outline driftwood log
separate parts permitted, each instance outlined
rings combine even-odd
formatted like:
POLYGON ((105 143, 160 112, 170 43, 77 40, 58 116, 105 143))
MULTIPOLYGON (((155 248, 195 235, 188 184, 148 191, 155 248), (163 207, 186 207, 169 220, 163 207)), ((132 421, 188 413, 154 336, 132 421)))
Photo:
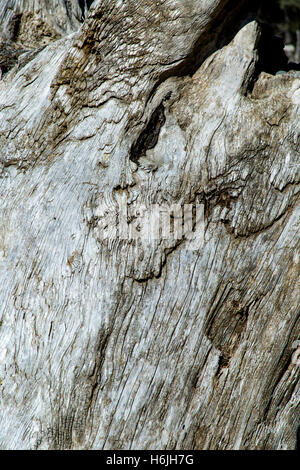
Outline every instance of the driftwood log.
POLYGON ((92 3, 78 0, 0 1, 1 72, 0 93, 0 449, 295 449, 299 414, 299 150, 300 77, 297 71, 284 72, 285 62, 280 44, 257 19, 256 2, 223 0, 96 0, 92 3), (143 221, 156 226, 160 221, 151 218, 152 208, 177 207, 177 217, 171 214, 168 238, 159 229, 157 237, 145 237, 143 221), (199 234, 191 244, 187 233, 171 237, 184 206, 191 208, 192 229, 199 225, 199 234), (120 236, 121 210, 125 210, 124 236, 120 236))

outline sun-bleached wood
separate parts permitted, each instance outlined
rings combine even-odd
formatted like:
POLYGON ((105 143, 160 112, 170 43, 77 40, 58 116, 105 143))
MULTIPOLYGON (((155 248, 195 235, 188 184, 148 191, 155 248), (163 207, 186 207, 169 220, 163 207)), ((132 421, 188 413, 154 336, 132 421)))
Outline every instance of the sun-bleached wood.
POLYGON ((250 2, 179 0, 101 0, 95 1, 83 25, 60 33, 62 38, 53 37, 46 47, 31 43, 34 54, 22 62, 22 55, 0 82, 0 449, 295 449, 299 395, 299 365, 295 353, 299 332, 299 288, 299 142, 300 80, 296 73, 272 75, 262 70, 258 73, 260 28, 249 9, 250 2), (100 242, 98 229, 103 207, 112 212, 123 202, 133 211, 144 204, 203 204, 205 209, 204 243, 190 251, 185 240, 100 242), (141 151, 141 135, 148 133, 153 143, 141 151), (158 133, 148 124, 155 121, 158 133))

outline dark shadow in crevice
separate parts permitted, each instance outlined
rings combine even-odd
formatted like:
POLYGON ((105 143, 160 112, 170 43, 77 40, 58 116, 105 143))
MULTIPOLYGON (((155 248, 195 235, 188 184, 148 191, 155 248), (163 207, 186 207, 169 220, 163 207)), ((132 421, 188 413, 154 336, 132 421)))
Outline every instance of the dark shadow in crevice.
POLYGON ((23 14, 22 13, 18 13, 14 15, 10 21, 8 29, 9 40, 13 42, 17 41, 19 35, 22 18, 23 14))
POLYGON ((81 10, 82 14, 82 19, 83 21, 86 17, 88 11, 94 0, 78 0, 79 6, 81 10))
POLYGON ((27 49, 23 49, 19 48, 17 49, 9 44, 10 43, 3 43, 1 44, 0 53, 0 75, 8 73, 18 62, 19 60, 19 56, 30 51, 27 49))
POLYGON ((272 28, 265 24, 261 26, 261 34, 259 42, 257 48, 259 58, 257 64, 256 68, 258 73, 265 72, 269 74, 275 75, 279 70, 288 70, 288 59, 284 51, 284 44, 283 39, 279 37, 274 35, 272 28))
POLYGON ((248 84, 247 89, 245 94, 248 95, 252 93, 255 85, 261 73, 264 72, 273 75, 277 73, 288 69, 288 59, 284 52, 284 44, 282 38, 275 36, 271 27, 265 24, 261 24, 261 31, 259 40, 257 46, 258 59, 255 68, 255 72, 248 84))
POLYGON ((160 131, 166 120, 165 115, 163 101, 154 111, 151 116, 147 125, 141 133, 138 138, 136 142, 132 145, 129 159, 134 163, 138 164, 139 158, 145 155, 147 150, 155 147, 157 143, 159 137, 160 131))

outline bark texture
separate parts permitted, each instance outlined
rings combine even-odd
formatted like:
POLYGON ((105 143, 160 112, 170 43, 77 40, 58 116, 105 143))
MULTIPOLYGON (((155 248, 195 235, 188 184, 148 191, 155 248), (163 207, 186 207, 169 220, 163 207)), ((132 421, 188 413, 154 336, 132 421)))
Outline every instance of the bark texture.
POLYGON ((96 0, 81 27, 82 2, 10 0, 0 3, 1 34, 7 48, 27 49, 4 71, 0 86, 0 396, 0 444, 2 449, 295 449, 299 410, 299 363, 295 349, 299 333, 299 145, 300 78, 297 72, 276 75, 282 56, 276 50, 271 63, 265 47, 277 48, 267 39, 255 19, 253 1, 207 0, 96 0), (132 212, 143 204, 205 204, 205 242, 192 250, 186 249, 186 240, 126 241, 102 242, 98 235, 104 212, 115 212, 124 202, 132 212), (18 27, 10 28, 13 15, 22 15, 18 27), (26 35, 37 20, 36 35, 26 35))

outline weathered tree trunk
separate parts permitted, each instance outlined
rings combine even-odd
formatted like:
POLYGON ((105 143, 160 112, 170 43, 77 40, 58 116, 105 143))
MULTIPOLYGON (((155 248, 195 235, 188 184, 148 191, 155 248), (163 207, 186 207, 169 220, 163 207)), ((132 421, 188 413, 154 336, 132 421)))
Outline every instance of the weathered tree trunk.
POLYGON ((25 2, 13 1, 2 4, 1 18, 8 18, 8 4, 22 19, 12 35, 1 33, 7 48, 31 49, 6 68, 0 84, 0 278, 1 282, 0 301, 0 440, 2 449, 291 449, 296 446, 299 388, 298 334, 299 276, 299 128, 300 80, 296 72, 275 76, 277 53, 271 66, 264 61, 264 43, 252 11, 253 1, 209 0, 97 0, 81 28, 77 2, 47 1, 62 8, 57 15, 40 0, 39 17, 59 34, 44 48, 40 25, 34 42, 26 37, 25 2), (155 205, 204 206, 204 231, 191 248, 187 237, 150 239, 112 236, 103 240, 101 229, 125 206, 129 214, 127 230, 136 228, 137 211, 155 205), (68 3, 68 24, 60 21, 68 3))

